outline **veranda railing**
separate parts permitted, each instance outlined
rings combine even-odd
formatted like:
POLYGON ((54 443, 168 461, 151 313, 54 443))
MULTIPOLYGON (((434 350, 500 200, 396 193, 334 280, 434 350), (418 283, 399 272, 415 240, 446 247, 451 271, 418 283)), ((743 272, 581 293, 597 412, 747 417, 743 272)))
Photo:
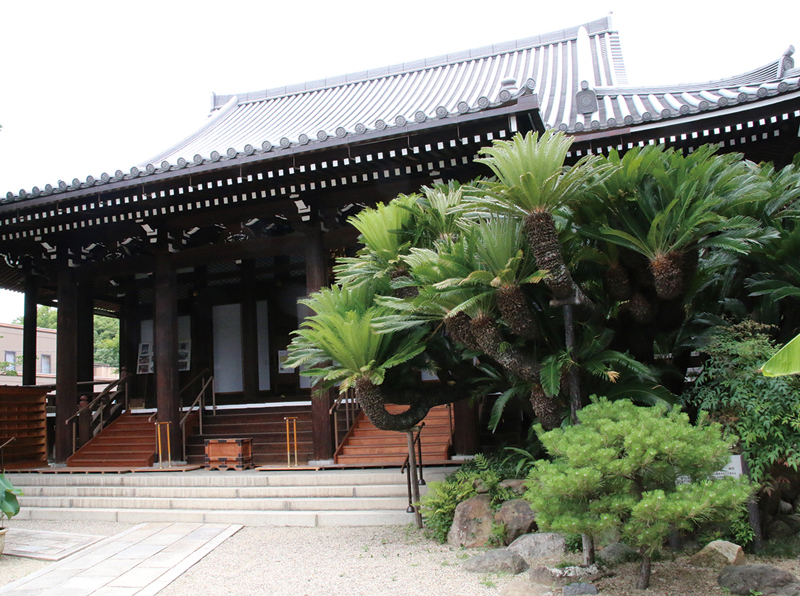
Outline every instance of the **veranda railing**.
MULTIPOLYGON (((129 377, 124 366, 120 370, 120 377, 106 386, 99 394, 90 401, 88 395, 83 395, 77 412, 66 420, 65 424, 71 428, 72 440, 72 454, 77 451, 79 438, 82 445, 86 443, 94 436, 103 430, 103 428, 120 414, 129 409, 128 390, 128 383, 129 377)), ((78 382, 78 385, 96 385, 95 381, 78 382)))

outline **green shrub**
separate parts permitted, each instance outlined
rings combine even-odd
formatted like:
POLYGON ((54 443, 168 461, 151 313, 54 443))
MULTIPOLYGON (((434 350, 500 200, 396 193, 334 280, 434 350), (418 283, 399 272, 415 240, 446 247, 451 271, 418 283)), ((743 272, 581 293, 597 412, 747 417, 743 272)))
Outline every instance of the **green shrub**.
POLYGON ((500 482, 508 476, 504 476, 510 469, 512 478, 514 468, 496 456, 488 457, 478 453, 473 460, 464 463, 461 468, 441 481, 430 482, 427 494, 422 497, 420 503, 420 510, 425 522, 427 535, 443 543, 447 541, 447 535, 451 527, 458 504, 478 494, 476 484, 480 484, 487 490, 491 500, 491 506, 496 510, 507 500, 517 497, 510 489, 499 486, 500 482))
POLYGON ((614 402, 593 397, 593 403, 578 413, 581 424, 545 432, 537 425, 537 433, 553 461, 538 461, 530 476, 526 496, 536 510, 538 527, 567 534, 579 533, 597 537, 606 533, 619 532, 624 542, 639 548, 643 559, 637 587, 644 590, 649 582, 650 561, 673 530, 688 530, 706 521, 724 521, 739 515, 752 489, 746 479, 711 480, 712 474, 723 467, 729 456, 730 444, 722 439, 719 425, 700 420, 698 426, 691 426, 688 416, 675 410, 668 413, 662 408, 637 407, 627 400, 614 402), (687 476, 690 482, 675 484, 679 476, 687 476))

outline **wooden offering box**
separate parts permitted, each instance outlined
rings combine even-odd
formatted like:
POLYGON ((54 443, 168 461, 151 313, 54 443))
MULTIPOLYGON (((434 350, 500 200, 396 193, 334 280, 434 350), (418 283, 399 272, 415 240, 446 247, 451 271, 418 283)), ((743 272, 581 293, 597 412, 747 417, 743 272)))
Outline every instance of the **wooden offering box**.
POLYGON ((242 470, 253 467, 252 458, 252 438, 233 438, 229 439, 205 439, 205 467, 212 470, 242 470))

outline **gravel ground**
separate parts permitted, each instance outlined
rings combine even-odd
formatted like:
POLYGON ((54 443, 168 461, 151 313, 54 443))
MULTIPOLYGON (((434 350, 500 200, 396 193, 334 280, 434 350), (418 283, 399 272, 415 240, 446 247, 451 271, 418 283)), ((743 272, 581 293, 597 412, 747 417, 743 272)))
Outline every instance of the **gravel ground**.
MULTIPOLYGON (((461 570, 462 562, 477 552, 438 544, 427 539, 414 526, 386 527, 341 527, 321 528, 245 527, 224 542, 161 592, 158 596, 245 596, 269 594, 273 596, 336 595, 358 596, 485 595, 498 595, 498 589, 510 580, 510 576, 471 573, 461 570)), ((132 524, 101 522, 69 522, 13 520, 8 527, 109 536, 128 529, 132 524)), ((0 558, 0 585, 4 585, 50 564, 44 561, 9 556, 0 558)))
MULTIPOLYGON (((503 595, 505 586, 514 580, 513 576, 469 573, 462 569, 462 562, 480 552, 442 545, 429 540, 413 526, 394 527, 320 528, 245 527, 224 542, 161 592, 158 596, 251 596, 267 594, 271 596, 384 596, 456 596, 503 595)), ((718 571, 691 566, 684 555, 674 560, 655 562, 647 596, 724 596, 716 581, 718 571)), ((12 520, 8 527, 109 536, 124 531, 133 525, 112 522, 12 520)), ((634 588, 639 563, 629 563, 609 569, 609 576, 595 582, 603 596, 639 596, 645 593, 634 588)), ((0 587, 46 566, 51 562, 11 556, 0 557, 0 587)), ((800 561, 795 558, 776 559, 748 556, 748 563, 763 563, 782 568, 800 578, 800 561)), ((561 562, 578 562, 578 555, 568 555, 561 562)), ((560 596, 561 590, 555 589, 552 596, 560 596)))

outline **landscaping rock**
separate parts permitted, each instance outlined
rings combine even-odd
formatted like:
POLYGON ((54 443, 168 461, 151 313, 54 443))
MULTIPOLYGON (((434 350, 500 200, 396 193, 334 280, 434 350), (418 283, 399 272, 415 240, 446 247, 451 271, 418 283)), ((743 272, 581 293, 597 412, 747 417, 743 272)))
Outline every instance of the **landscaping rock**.
POLYGON ((464 569, 471 572, 486 573, 508 573, 516 575, 528 569, 528 565, 521 556, 505 549, 492 550, 480 555, 475 556, 465 561, 463 565, 464 569))
POLYGON ((506 584, 499 592, 500 596, 552 596, 552 593, 548 587, 532 583, 526 575, 519 575, 506 584))
POLYGON ((473 482, 473 487, 478 494, 486 494, 490 491, 483 480, 477 477, 473 482))
POLYGON ((629 561, 638 559, 639 553, 634 549, 621 542, 616 542, 607 546, 597 553, 598 558, 608 565, 618 565, 629 561))
POLYGON ((716 540, 711 542, 688 560, 690 564, 700 567, 707 567, 719 569, 728 565, 745 565, 745 556, 741 547, 731 542, 719 540, 716 540))
POLYGON ((555 587, 564 587, 570 584, 579 583, 586 583, 594 581, 599 578, 601 574, 599 568, 595 565, 585 566, 573 566, 560 568, 546 567, 544 566, 532 568, 528 571, 528 576, 533 583, 543 585, 555 587))
POLYGON ((563 588, 563 596, 597 595, 599 593, 597 587, 591 583, 574 583, 568 585, 563 588))
POLYGON ((498 511, 495 515, 495 522, 505 524, 506 532, 504 542, 505 545, 509 545, 520 536, 535 531, 535 515, 530 507, 530 503, 522 499, 515 499, 504 502, 498 511))
POLYGON ((521 536, 515 540, 508 546, 508 550, 518 553, 530 564, 530 562, 537 559, 559 557, 563 556, 566 552, 566 546, 564 538, 560 534, 554 533, 534 533, 521 536))
POLYGON ((746 565, 728 566, 724 568, 718 577, 718 584, 736 595, 749 595, 753 593, 761 593, 765 595, 786 596, 795 596, 800 595, 800 583, 796 577, 790 573, 768 565, 746 565))
POLYGON ((777 517, 768 523, 767 534, 770 539, 780 539, 787 538, 794 535, 795 531, 779 517, 777 517))
POLYGON ((499 483, 499 487, 509 489, 515 493, 519 495, 523 495, 527 491, 527 487, 525 485, 526 479, 505 479, 499 483))
POLYGON ((463 546, 468 548, 481 547, 487 544, 491 535, 493 518, 493 513, 491 509, 489 495, 478 495, 461 503, 456 507, 454 520, 448 535, 448 543, 454 546, 463 546))
POLYGON ((788 515, 793 513, 794 509, 791 503, 781 500, 779 504, 779 508, 778 510, 780 514, 784 515, 788 515))

